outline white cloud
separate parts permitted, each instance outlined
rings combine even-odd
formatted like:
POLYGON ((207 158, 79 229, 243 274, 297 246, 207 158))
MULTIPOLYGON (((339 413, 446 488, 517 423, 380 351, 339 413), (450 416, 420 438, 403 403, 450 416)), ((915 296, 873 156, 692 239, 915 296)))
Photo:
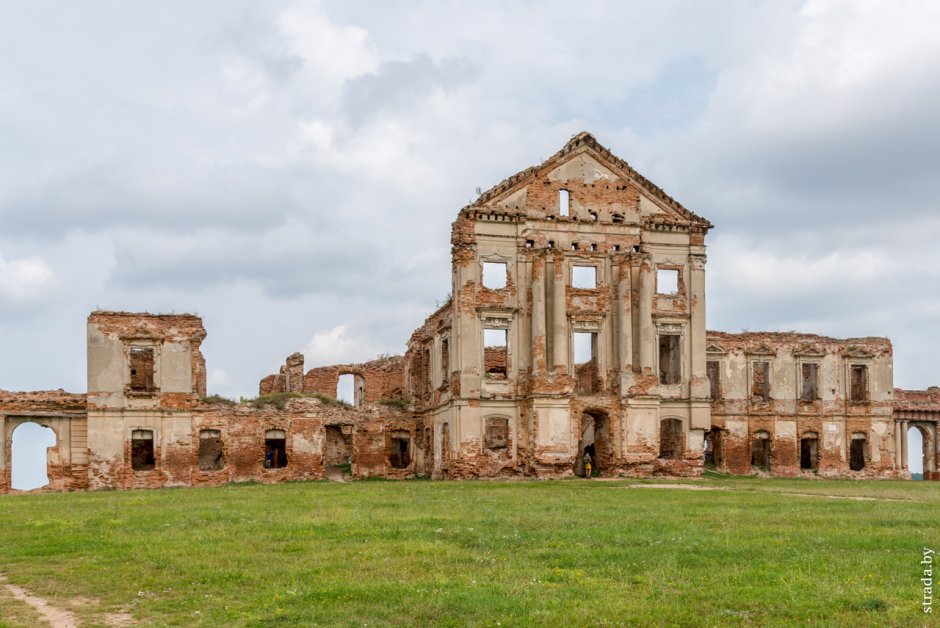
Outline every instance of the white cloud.
POLYGON ((44 260, 35 256, 6 261, 0 256, 0 294, 12 299, 29 299, 40 294, 55 283, 55 275, 44 260))
POLYGON ((328 330, 316 332, 303 351, 305 358, 305 368, 325 365, 345 363, 357 363, 374 359, 380 352, 378 345, 366 335, 351 332, 348 324, 340 324, 328 330))

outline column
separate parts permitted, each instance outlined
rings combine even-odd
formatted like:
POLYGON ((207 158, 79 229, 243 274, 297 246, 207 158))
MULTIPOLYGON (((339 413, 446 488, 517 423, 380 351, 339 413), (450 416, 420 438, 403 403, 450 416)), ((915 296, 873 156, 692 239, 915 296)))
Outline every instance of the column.
POLYGON ((620 259, 618 265, 619 273, 617 285, 617 304, 616 308, 617 316, 617 327, 616 334, 618 341, 618 347, 619 369, 623 372, 629 371, 632 375, 632 322, 631 318, 632 310, 627 300, 631 298, 630 287, 631 268, 625 259, 620 259))
POLYGON ((895 422, 895 439, 894 468, 898 470, 902 470, 902 452, 901 431, 902 433, 901 421, 897 420, 895 422))
POLYGON ((908 460, 908 421, 901 421, 902 431, 901 437, 902 449, 902 469, 907 471, 909 467, 908 460))
POLYGON ((556 372, 561 368, 563 372, 567 372, 568 358, 568 332, 566 298, 566 288, 564 266, 564 255, 560 253, 555 256, 554 267, 554 277, 552 329, 553 367, 556 372))
POLYGON ((690 280, 689 293, 689 300, 691 312, 690 335, 691 367, 691 397, 695 399, 704 399, 709 397, 710 391, 708 386, 706 368, 705 274, 705 267, 706 257, 702 254, 690 254, 689 259, 690 280))
POLYGON ((546 370, 546 329, 545 306, 544 257, 535 256, 532 261, 532 279, 531 286, 532 294, 531 349, 532 369, 533 375, 543 374, 546 370))
POLYGON ((652 312, 654 293, 654 277, 651 257, 647 254, 641 261, 639 279, 639 302, 638 306, 639 328, 639 357, 641 369, 644 375, 655 375, 655 354, 656 336, 652 316, 652 312))

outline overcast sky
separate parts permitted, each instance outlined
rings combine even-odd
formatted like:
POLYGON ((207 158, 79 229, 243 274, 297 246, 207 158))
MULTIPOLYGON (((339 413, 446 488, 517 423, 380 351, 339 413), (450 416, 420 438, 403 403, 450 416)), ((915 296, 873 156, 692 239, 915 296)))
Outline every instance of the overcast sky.
POLYGON ((940 2, 828 2, 441 2, 12 2, 0 2, 0 387, 15 390, 62 388, 82 393, 85 383, 85 318, 95 308, 158 312, 194 312, 204 316, 210 392, 232 396, 257 394, 257 382, 297 349, 306 353, 308 367, 402 352, 408 336, 449 292, 449 227, 459 208, 506 176, 548 157, 576 133, 585 129, 688 207, 717 225, 708 238, 708 323, 710 330, 795 330, 841 336, 887 335, 895 345, 895 385, 919 389, 940 383, 940 211, 940 2))

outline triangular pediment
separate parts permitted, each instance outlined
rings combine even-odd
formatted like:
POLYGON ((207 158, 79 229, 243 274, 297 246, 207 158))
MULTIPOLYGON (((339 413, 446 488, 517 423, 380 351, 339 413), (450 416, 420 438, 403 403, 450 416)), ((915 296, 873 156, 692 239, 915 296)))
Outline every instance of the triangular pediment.
POLYGON ((624 202, 622 209, 616 210, 626 222, 639 222, 642 218, 697 226, 706 230, 713 226, 710 222, 688 210, 657 186, 634 170, 629 164, 612 153, 589 133, 583 132, 575 136, 559 151, 541 164, 516 173, 485 192, 466 209, 499 209, 507 211, 524 211, 528 209, 541 209, 543 204, 537 200, 542 187, 562 182, 575 186, 604 186, 614 194, 622 191, 624 199, 630 197, 630 202, 624 202))
POLYGON ((844 354, 845 357, 856 358, 869 358, 873 356, 873 353, 867 348, 855 345, 853 345, 848 347, 844 354))
POLYGON ((714 343, 709 343, 706 347, 706 353, 713 354, 725 354, 728 352, 718 344, 714 343))
POLYGON ((824 353, 817 345, 810 343, 803 343, 793 354, 802 357, 824 357, 824 353))
POLYGON ((777 352, 766 343, 762 343, 748 351, 749 354, 758 355, 773 355, 777 352))

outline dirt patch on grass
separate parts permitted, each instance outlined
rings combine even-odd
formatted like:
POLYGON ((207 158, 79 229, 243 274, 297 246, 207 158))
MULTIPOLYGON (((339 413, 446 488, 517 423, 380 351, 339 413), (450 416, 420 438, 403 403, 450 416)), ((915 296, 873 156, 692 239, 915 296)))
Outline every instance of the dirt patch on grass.
POLYGON ((4 575, 0 573, 0 582, 14 598, 29 605, 38 613, 41 619, 54 628, 73 628, 79 625, 73 614, 67 611, 53 606, 45 599, 31 594, 20 587, 7 583, 4 575))
POLYGON ((631 484, 626 486, 626 488, 655 488, 681 490, 702 491, 707 491, 728 490, 724 487, 707 486, 694 484, 671 484, 665 483, 663 484, 631 484))
POLYGON ((859 496, 802 493, 782 491, 764 491, 762 492, 774 493, 784 495, 806 497, 812 497, 832 499, 839 499, 861 501, 891 501, 896 502, 911 501, 902 499, 881 497, 859 496))

